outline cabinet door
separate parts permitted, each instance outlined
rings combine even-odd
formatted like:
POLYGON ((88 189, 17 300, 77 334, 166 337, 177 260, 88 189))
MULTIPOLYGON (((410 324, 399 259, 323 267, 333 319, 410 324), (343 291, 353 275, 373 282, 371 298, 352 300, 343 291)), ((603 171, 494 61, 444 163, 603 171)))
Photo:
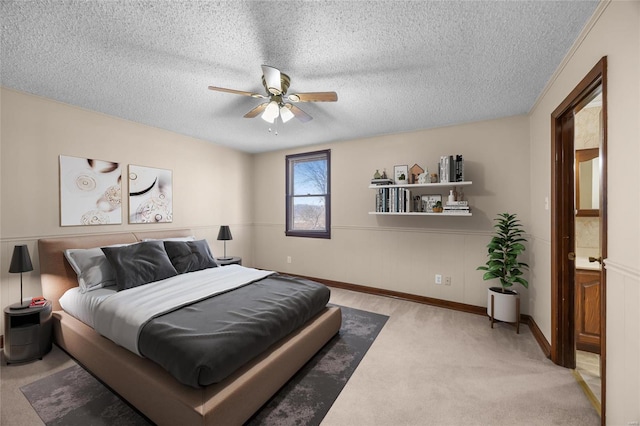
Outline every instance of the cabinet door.
POLYGON ((601 316, 600 293, 600 271, 584 270, 576 270, 576 349, 600 354, 600 320, 601 316))

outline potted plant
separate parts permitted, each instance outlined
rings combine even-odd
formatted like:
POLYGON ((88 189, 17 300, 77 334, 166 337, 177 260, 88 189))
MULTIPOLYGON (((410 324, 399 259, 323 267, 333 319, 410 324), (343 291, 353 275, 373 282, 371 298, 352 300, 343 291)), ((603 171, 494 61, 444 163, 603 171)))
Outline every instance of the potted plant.
POLYGON ((432 209, 434 213, 441 213, 443 210, 442 202, 437 200, 432 209))
POLYGON ((523 270, 528 270, 528 264, 519 261, 519 257, 525 250, 523 243, 527 241, 523 236, 524 231, 520 222, 515 214, 501 213, 494 220, 498 222, 494 225, 495 233, 488 245, 488 260, 485 265, 476 269, 485 271, 483 280, 499 279, 501 286, 488 288, 487 314, 495 319, 508 322, 518 322, 516 304, 517 292, 510 288, 516 283, 520 283, 523 287, 528 288, 528 281, 523 278, 523 270), (493 295, 495 313, 491 309, 491 299, 493 295))

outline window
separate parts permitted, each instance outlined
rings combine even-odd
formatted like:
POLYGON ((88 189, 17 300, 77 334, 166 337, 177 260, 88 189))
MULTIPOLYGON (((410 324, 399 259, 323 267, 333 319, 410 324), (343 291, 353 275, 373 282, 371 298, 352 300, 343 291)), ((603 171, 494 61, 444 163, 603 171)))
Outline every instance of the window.
POLYGON ((293 236, 323 238, 330 238, 330 150, 312 152, 286 156, 286 236, 293 236))

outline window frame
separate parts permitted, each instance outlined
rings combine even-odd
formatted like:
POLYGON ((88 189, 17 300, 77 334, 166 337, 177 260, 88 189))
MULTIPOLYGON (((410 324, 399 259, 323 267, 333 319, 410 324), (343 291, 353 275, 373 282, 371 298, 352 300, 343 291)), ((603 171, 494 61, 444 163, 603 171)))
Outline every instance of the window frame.
POLYGON ((321 150, 296 154, 286 155, 285 160, 286 175, 285 190, 286 215, 285 232, 286 236, 331 239, 331 149, 326 150, 321 150), (293 206, 294 200, 298 197, 305 197, 293 195, 293 166, 298 162, 305 159, 321 158, 323 156, 327 164, 327 172, 326 192, 323 194, 315 194, 312 196, 323 196, 325 201, 325 230, 320 231, 308 230, 297 230, 293 229, 293 206))

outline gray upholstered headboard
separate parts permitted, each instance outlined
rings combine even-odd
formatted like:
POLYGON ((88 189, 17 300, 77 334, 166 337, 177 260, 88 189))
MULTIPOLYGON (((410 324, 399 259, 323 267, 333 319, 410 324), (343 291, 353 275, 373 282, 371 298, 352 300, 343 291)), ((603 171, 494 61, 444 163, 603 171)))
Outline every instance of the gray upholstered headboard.
POLYGON ((41 281, 43 296, 52 302, 54 310, 60 310, 59 298, 70 288, 78 286, 77 276, 64 256, 64 250, 72 248, 91 248, 115 244, 132 243, 148 238, 159 238, 180 237, 194 235, 192 230, 186 229, 174 230, 148 231, 95 235, 64 237, 42 239, 38 241, 41 281))

